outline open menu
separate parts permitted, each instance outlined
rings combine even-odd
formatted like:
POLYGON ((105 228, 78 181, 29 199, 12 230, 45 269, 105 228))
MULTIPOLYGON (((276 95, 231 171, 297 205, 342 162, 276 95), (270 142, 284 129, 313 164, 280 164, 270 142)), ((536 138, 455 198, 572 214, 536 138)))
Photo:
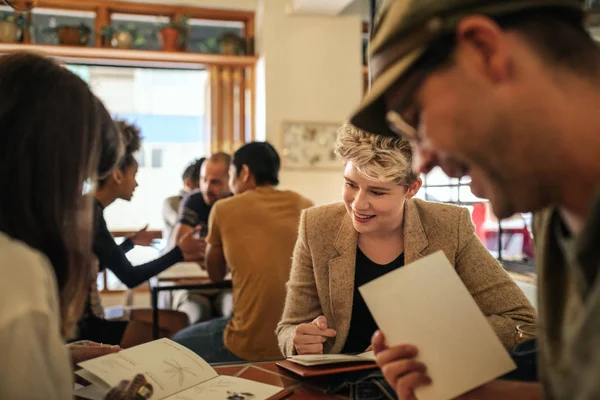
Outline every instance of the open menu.
POLYGON ((230 376, 220 376, 207 362, 190 350, 168 339, 161 339, 148 343, 80 363, 81 370, 75 373, 93 384, 75 391, 75 395, 87 399, 103 399, 109 390, 123 380, 130 380, 137 374, 143 374, 155 390, 152 399, 189 400, 201 398, 219 400, 238 399, 251 400, 263 400, 279 398, 284 390, 279 387, 230 376))
POLYGON ((432 384, 417 388, 414 393, 419 400, 445 400, 452 399, 508 372, 516 367, 506 350, 453 267, 441 250, 417 261, 389 273, 362 286, 359 290, 377 324, 384 334, 389 345, 412 344, 420 350, 417 358, 427 366, 427 371, 432 380, 432 384))
POLYGON ((305 366, 313 366, 333 364, 344 363, 375 362, 375 356, 373 351, 366 352, 357 355, 341 354, 320 354, 298 355, 288 357, 287 360, 305 366))

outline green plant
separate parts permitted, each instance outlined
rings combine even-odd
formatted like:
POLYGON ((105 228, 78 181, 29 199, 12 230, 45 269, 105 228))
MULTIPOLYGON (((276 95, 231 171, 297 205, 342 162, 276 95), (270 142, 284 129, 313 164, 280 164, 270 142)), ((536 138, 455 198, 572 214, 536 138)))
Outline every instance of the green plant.
POLYGON ((17 26, 22 29, 30 27, 30 22, 25 14, 0 11, 0 21, 5 22, 11 22, 17 25, 17 26))
POLYGON ((168 23, 160 24, 158 29, 161 30, 167 28, 172 28, 177 30, 181 33, 186 35, 189 30, 189 17, 186 13, 177 18, 171 19, 168 23))
POLYGON ((187 46, 189 38, 189 21, 190 17, 186 14, 183 14, 176 18, 171 18, 169 22, 159 25, 159 31, 165 29, 171 28, 177 30, 179 33, 179 37, 180 47, 184 50, 187 46))
POLYGON ((230 51, 234 51, 234 55, 241 55, 245 54, 246 50, 246 41, 235 33, 231 32, 224 32, 219 38, 219 43, 220 51, 223 52, 226 47, 231 47, 230 51))
POLYGON ((79 34, 82 36, 87 35, 91 35, 94 31, 87 25, 83 22, 82 22, 78 25, 59 25, 53 28, 52 29, 51 27, 43 29, 47 32, 53 32, 55 33, 64 28, 76 28, 79 30, 79 34))
POLYGON ((211 38, 204 39, 196 44, 198 49, 201 53, 210 54, 216 54, 220 53, 219 43, 219 39, 216 37, 209 37, 211 38))
POLYGON ((103 27, 101 31, 101 36, 110 42, 115 33, 120 32, 128 32, 132 37, 134 46, 141 46, 145 44, 146 40, 146 35, 152 34, 155 32, 150 32, 147 30, 143 30, 139 28, 133 23, 125 23, 127 24, 112 25, 108 25, 103 27))

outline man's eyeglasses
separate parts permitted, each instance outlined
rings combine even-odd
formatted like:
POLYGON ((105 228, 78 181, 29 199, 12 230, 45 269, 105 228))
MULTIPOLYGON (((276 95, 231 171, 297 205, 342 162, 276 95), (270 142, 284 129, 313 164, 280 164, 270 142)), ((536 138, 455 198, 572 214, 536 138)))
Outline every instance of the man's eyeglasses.
MULTIPOLYGON (((397 105, 393 105, 391 110, 386 113, 386 117, 388 125, 391 131, 404 138, 410 141, 417 142, 420 140, 418 131, 422 109, 418 101, 417 96, 418 92, 431 70, 424 65, 416 66, 414 71, 408 74, 407 80, 403 83, 394 100, 399 98, 400 100, 397 105)), ((394 104, 393 100, 390 104, 394 104)))

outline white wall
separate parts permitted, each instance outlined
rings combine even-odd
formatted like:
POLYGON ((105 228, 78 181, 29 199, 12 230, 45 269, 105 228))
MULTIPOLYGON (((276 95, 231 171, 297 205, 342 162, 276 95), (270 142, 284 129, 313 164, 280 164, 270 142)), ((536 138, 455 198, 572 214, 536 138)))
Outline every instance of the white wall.
MULTIPOLYGON (((287 121, 330 122, 343 123, 360 100, 362 93, 361 58, 361 18, 357 16, 336 17, 288 15, 286 11, 286 2, 281 0, 260 0, 259 8, 257 48, 261 57, 261 67, 257 73, 265 75, 257 79, 265 87, 257 87, 258 92, 264 91, 258 98, 264 95, 264 104, 258 104, 259 114, 264 115, 265 138, 282 151, 282 122, 287 121)), ((340 200, 343 168, 340 163, 340 168, 333 171, 294 171, 283 168, 281 175, 281 187, 296 190, 319 204, 340 200)))

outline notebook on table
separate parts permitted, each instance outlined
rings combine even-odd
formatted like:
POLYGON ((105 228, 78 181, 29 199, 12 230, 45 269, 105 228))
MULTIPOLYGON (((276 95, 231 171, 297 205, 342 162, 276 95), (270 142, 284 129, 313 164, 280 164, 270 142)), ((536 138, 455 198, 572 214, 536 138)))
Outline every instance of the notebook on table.
POLYGON ((279 400, 292 393, 280 387, 231 376, 220 376, 207 362, 190 350, 168 339, 161 339, 125 350, 80 363, 81 370, 75 373, 92 384, 75 391, 75 396, 90 400, 103 399, 107 392, 123 380, 130 380, 137 374, 143 374, 153 387, 153 400, 186 400, 199 398, 206 399, 225 399, 279 400))
POLYGON ((363 370, 376 369, 375 357, 373 351, 357 354, 359 355, 339 354, 328 354, 300 355, 292 356, 283 361, 275 363, 279 366, 302 377, 309 377, 336 374, 363 370))

